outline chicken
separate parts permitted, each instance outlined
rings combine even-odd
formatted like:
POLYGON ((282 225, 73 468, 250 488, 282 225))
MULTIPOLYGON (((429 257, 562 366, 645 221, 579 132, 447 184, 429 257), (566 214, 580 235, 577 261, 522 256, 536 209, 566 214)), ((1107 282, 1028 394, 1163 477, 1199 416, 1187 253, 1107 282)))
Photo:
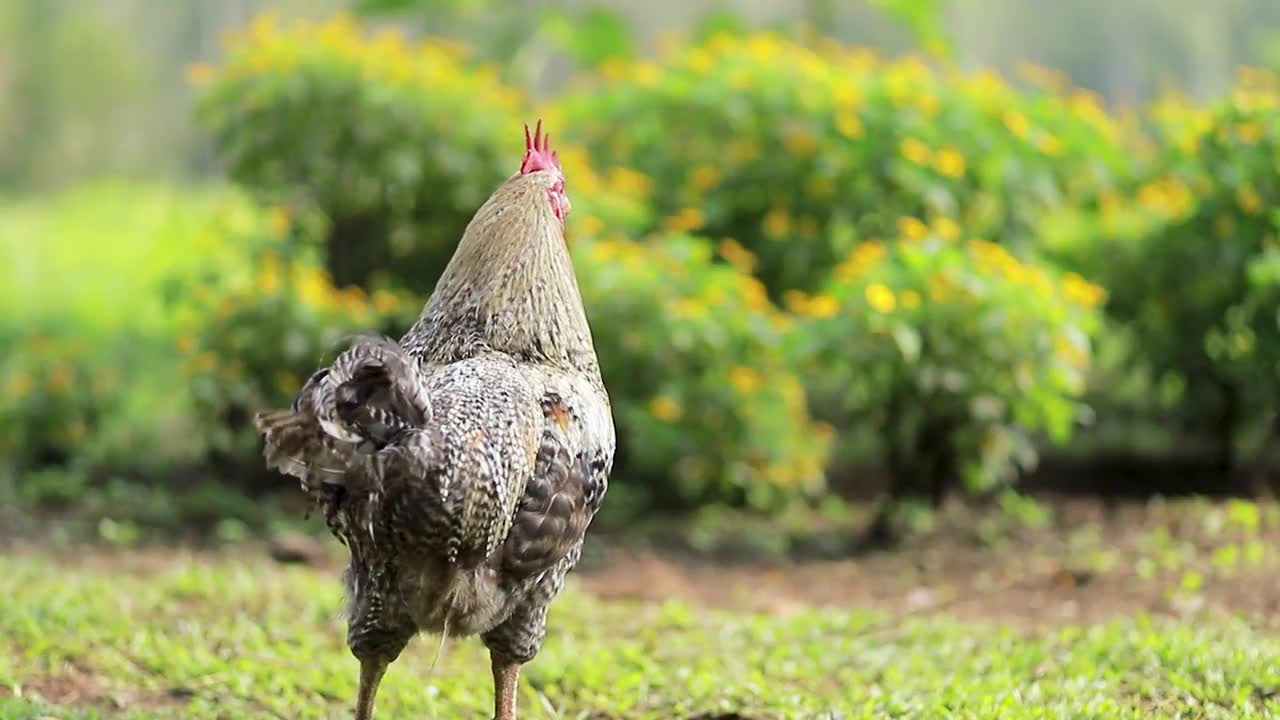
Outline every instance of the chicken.
POLYGON ((350 551, 346 573, 348 644, 361 666, 355 718, 369 720, 381 677, 414 635, 424 631, 448 637, 480 636, 492 657, 496 720, 514 720, 519 668, 537 654, 544 638, 547 609, 580 556, 585 531, 602 502, 613 462, 615 435, 610 406, 563 233, 570 207, 561 167, 539 125, 533 137, 525 126, 526 150, 519 172, 503 183, 474 216, 420 317, 399 343, 379 336, 363 336, 306 382, 288 409, 260 413, 256 418, 268 467, 296 477, 321 508, 331 531, 350 551))

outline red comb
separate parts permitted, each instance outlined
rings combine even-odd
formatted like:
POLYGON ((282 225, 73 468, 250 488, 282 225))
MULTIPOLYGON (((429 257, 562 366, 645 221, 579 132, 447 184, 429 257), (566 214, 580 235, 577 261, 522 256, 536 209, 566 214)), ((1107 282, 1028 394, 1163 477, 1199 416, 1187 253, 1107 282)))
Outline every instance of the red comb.
POLYGON ((557 153, 549 148, 549 134, 543 135, 541 126, 543 122, 539 119, 534 133, 531 137, 527 123, 524 127, 526 143, 526 152, 520 168, 521 174, 551 169, 561 170, 557 153))

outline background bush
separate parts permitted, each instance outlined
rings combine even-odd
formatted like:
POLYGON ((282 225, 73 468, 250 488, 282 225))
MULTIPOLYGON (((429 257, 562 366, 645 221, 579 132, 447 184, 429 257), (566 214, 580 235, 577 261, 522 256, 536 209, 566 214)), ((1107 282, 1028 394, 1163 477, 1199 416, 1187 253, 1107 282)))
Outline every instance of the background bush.
POLYGON ((0 292, 0 479, 18 477, 30 496, 76 497, 82 486, 116 476, 169 481, 175 467, 198 460, 204 449, 187 383, 178 368, 181 355, 174 342, 184 316, 178 306, 181 294, 202 276, 218 277, 246 264, 230 240, 261 215, 242 195, 224 190, 180 192, 160 187, 108 183, 89 186, 38 201, 7 202, 0 206, 0 265, 7 273, 0 292), (34 239, 39 241, 39 253, 28 252, 34 239))
POLYGON ((883 60, 869 52, 825 44, 814 50, 770 34, 716 35, 705 42, 677 47, 657 60, 608 63, 598 78, 560 103, 556 122, 607 171, 643 174, 659 224, 675 231, 696 231, 713 239, 732 238, 757 256, 754 270, 777 299, 788 289, 814 290, 823 285, 833 265, 861 240, 924 236, 931 229, 951 238, 961 231, 1008 245, 1020 253, 1036 248, 1036 224, 1043 211, 1115 183, 1126 163, 1116 124, 1087 91, 1016 91, 995 75, 937 71, 918 59, 883 60))
POLYGON ((1173 97, 1156 105, 1149 116, 1150 138, 1137 147, 1144 157, 1142 170, 1124 192, 1100 194, 1093 202, 1064 213, 1046 226, 1048 245, 1097 277, 1112 292, 1108 312, 1129 340, 1127 362, 1147 368, 1164 401, 1167 443, 1202 448, 1223 471, 1236 468, 1242 448, 1253 454, 1275 438, 1277 384, 1280 368, 1280 294, 1280 251, 1277 239, 1280 199, 1280 126, 1276 113, 1280 100, 1274 75, 1246 69, 1230 98, 1201 107, 1173 97))
POLYGON ((408 45, 397 33, 366 34, 347 16, 320 24, 300 23, 283 30, 265 16, 230 41, 227 60, 219 69, 199 65, 192 76, 204 85, 198 111, 231 178, 272 201, 286 203, 299 213, 318 210, 326 221, 324 262, 339 286, 371 282, 381 273, 416 291, 430 290, 466 224, 497 183, 518 169, 522 143, 519 93, 498 81, 493 70, 468 66, 465 48, 440 40, 408 45))
POLYGON ((54 467, 98 486, 117 476, 165 484, 183 463, 253 489, 266 479, 248 420, 255 409, 285 404, 310 371, 334 356, 351 330, 374 329, 397 337, 410 325, 476 207, 519 164, 522 122, 543 116, 557 140, 575 208, 566 231, 615 407, 620 439, 613 514, 723 503, 772 510, 828 491, 868 485, 878 463, 890 470, 892 496, 938 499, 953 480, 978 493, 1010 486, 1054 442, 1079 453, 1113 428, 1144 428, 1170 448, 1207 450, 1232 468, 1241 450, 1265 450, 1277 411, 1277 181, 1276 81, 1252 70, 1229 98, 1206 104, 1167 102, 1123 122, 1089 94, 1033 68, 1020 84, 911 58, 890 60, 803 36, 713 34, 692 44, 677 40, 655 60, 594 57, 596 68, 570 91, 533 101, 452 43, 369 32, 342 18, 285 27, 263 19, 230 41, 224 65, 192 67, 201 119, 232 179, 250 193, 103 186, 48 202, 4 204, 0 254, 13 282, 0 283, 0 425, 6 466, 26 483, 73 486, 41 471, 54 467))
POLYGON ((618 238, 583 244, 575 254, 578 275, 621 435, 617 466, 623 468, 621 493, 643 493, 641 505, 688 507, 718 501, 774 510, 792 499, 818 494, 832 429, 810 420, 802 386, 783 347, 792 319, 772 305, 757 278, 715 261, 710 245, 698 238, 675 233, 647 243, 618 238))
POLYGON ((985 240, 951 241, 936 236, 886 243, 871 240, 856 246, 838 266, 823 292, 811 297, 799 294, 791 300, 808 319, 797 334, 814 366, 812 385, 850 438, 845 450, 857 450, 859 437, 880 454, 892 477, 894 497, 915 496, 941 503, 948 482, 960 476, 970 491, 985 492, 1009 486, 1024 471, 1034 469, 1040 441, 1066 442, 1086 409, 1081 403, 1090 357, 1091 336, 1100 325, 1096 310, 1106 292, 1073 273, 1063 275, 1040 265, 1019 261, 1003 247, 985 240))

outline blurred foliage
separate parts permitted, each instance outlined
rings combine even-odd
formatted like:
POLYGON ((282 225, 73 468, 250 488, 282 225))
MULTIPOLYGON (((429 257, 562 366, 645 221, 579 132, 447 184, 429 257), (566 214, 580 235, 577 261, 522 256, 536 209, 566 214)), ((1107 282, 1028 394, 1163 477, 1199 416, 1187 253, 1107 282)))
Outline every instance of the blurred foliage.
POLYGON ((493 69, 472 68, 465 63, 466 49, 441 40, 407 45, 401 35, 388 31, 370 36, 345 15, 321 24, 303 23, 282 30, 266 15, 230 41, 227 62, 222 67, 195 66, 191 78, 203 85, 198 110, 232 179, 270 199, 290 205, 296 212, 319 211, 327 221, 325 261, 338 284, 370 283, 380 272, 417 291, 430 290, 472 214, 496 184, 518 168, 520 94, 496 81, 493 69))
POLYGON ((415 320, 421 304, 413 294, 379 287, 370 293, 355 285, 337 289, 328 274, 307 256, 282 257, 276 246, 289 231, 283 209, 277 209, 259 226, 257 238, 240 238, 246 247, 257 247, 246 265, 253 272, 207 279, 193 286, 188 300, 192 322, 175 337, 175 345, 184 357, 183 367, 198 411, 206 445, 216 459, 238 469, 238 477, 261 478, 260 443, 251 423, 253 413, 264 408, 287 406, 306 378, 318 367, 331 361, 355 332, 374 331, 396 337, 415 320))
POLYGON ((1126 192, 1101 194, 1093 203, 1063 213, 1046 225, 1046 244, 1069 262, 1085 268, 1112 290, 1110 314, 1132 330, 1139 362, 1146 362, 1170 396, 1181 427, 1194 438, 1213 439, 1220 463, 1229 470, 1237 464, 1237 446, 1244 430, 1265 428, 1264 444, 1273 440, 1280 369, 1280 243, 1280 173, 1276 172, 1280 149, 1280 81, 1269 71, 1243 68, 1239 82, 1227 99, 1202 108, 1175 97, 1156 104, 1149 114, 1153 140, 1139 145, 1143 168, 1126 192))
POLYGON ((218 276, 245 262, 227 242, 255 211, 240 195, 226 191, 181 193, 157 187, 102 184, 36 202, 8 202, 0 206, 0 262, 6 282, 0 283, 0 477, 16 473, 27 485, 27 496, 79 500, 82 485, 106 475, 166 477, 175 467, 199 458, 203 448, 173 339, 183 319, 173 289, 193 285, 201 275, 218 276), (43 468, 65 468, 67 473, 32 473, 43 468), (32 238, 39 238, 38 252, 32 252, 32 238))
POLYGON ((791 498, 814 495, 823 488, 822 474, 832 429, 809 419, 803 387, 781 346, 792 319, 771 305, 760 282, 750 275, 714 261, 711 247, 698 238, 674 233, 657 242, 644 243, 620 238, 601 239, 579 246, 575 255, 578 277, 621 434, 619 455, 622 493, 643 493, 644 504, 689 506, 718 501, 769 509, 781 507, 791 498))
POLYGON ((787 289, 816 290, 833 266, 859 240, 923 234, 930 223, 942 223, 944 235, 962 226, 973 236, 990 238, 1022 252, 1034 246, 1038 219, 1044 211, 1115 183, 1127 163, 1116 125, 1090 93, 1065 88, 1051 72, 1039 71, 1046 90, 1019 93, 992 74, 965 75, 932 69, 917 59, 882 61, 866 50, 850 50, 825 42, 816 51, 765 33, 737 37, 719 33, 704 43, 675 47, 660 59, 609 63, 585 88, 563 99, 554 117, 603 169, 645 175, 654 208, 665 228, 736 240, 759 259, 755 271, 776 299, 787 289))
MULTIPOLYGON (((455 43, 366 32, 350 17, 283 27, 265 17, 231 40, 225 65, 191 67, 203 121, 233 179, 255 196, 120 186, 45 202, 1 205, 0 300, 0 439, 9 465, 46 481, 67 497, 72 480, 202 462, 247 484, 264 477, 249 419, 257 408, 285 405, 312 369, 330 360, 353 330, 377 330, 396 337, 409 326, 476 208, 519 163, 522 121, 543 115, 556 138, 574 206, 566 231, 619 425, 614 515, 719 502, 771 510, 821 495, 833 467, 887 465, 893 495, 938 498, 955 479, 977 494, 1006 490, 1047 444, 1074 441, 1095 410, 1132 412, 1153 427, 1171 407, 1190 436, 1216 439, 1229 456, 1246 428, 1257 434, 1277 416, 1280 278, 1277 86, 1271 74, 1250 70, 1229 98, 1207 106, 1171 101, 1124 122, 1050 71, 1025 67, 1021 89, 990 73, 967 74, 914 59, 885 60, 818 39, 809 47, 768 33, 729 34, 715 17, 697 41, 673 40, 656 61, 584 48, 576 62, 599 66, 568 94, 534 103, 455 43)), ((1021 507, 1015 495, 998 492, 1004 506, 1021 507)))
POLYGON ((1090 359, 1090 338, 1099 326, 1098 308, 1106 292, 1073 273, 1061 275, 1037 264, 1020 262, 1003 247, 984 240, 958 241, 932 234, 924 238, 887 243, 869 241, 856 246, 838 266, 823 292, 812 296, 793 290, 787 300, 806 320, 795 336, 809 358, 811 385, 836 410, 840 428, 876 427, 879 449, 894 479, 894 496, 917 495, 939 502, 950 478, 960 475, 971 492, 985 492, 1004 487, 1035 466, 1037 446, 1044 437, 1064 444, 1085 409, 1080 403, 1090 359))

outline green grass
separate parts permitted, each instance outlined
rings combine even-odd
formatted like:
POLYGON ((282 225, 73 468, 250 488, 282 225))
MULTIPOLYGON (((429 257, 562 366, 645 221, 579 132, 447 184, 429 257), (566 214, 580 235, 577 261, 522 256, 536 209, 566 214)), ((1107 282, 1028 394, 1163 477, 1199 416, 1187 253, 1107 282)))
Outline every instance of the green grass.
MULTIPOLYGON (((521 698, 525 718, 671 718, 733 712, 749 718, 823 717, 834 711, 844 718, 1256 718, 1280 716, 1280 701, 1269 697, 1280 685, 1280 637, 1235 619, 1193 624, 1137 617, 1095 626, 1026 630, 928 617, 887 624, 875 612, 808 610, 783 617, 705 610, 674 602, 654 606, 600 601, 571 586, 553 608, 550 635, 540 656, 527 668, 521 698)), ((248 552, 218 559, 179 554, 141 562, 92 556, 68 565, 36 553, 0 557, 0 644, 0 685, 12 697, 0 698, 0 718, 345 718, 355 686, 356 663, 344 646, 336 571, 277 566, 248 552), (48 705, 33 695, 80 696, 69 706, 48 705)), ((381 717, 488 717, 492 692, 484 651, 475 639, 450 645, 432 676, 427 671, 435 644, 422 637, 394 664, 380 695, 381 717)))
POLYGON ((244 252, 228 245, 225 228, 249 227, 254 220, 252 205, 242 196, 227 188, 187 189, 102 181, 48 197, 0 200, 0 309, 16 318, 56 317, 60 320, 73 319, 84 326, 108 332, 126 328, 141 332, 170 329, 172 321, 161 299, 162 283, 169 276, 211 271, 235 263, 244 252))

